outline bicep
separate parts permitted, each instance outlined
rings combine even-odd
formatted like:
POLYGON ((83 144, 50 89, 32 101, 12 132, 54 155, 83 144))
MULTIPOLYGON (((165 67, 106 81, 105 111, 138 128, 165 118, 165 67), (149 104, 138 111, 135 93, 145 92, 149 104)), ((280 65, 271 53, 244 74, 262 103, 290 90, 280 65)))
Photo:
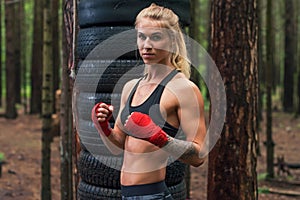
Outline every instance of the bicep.
POLYGON ((196 86, 193 86, 193 87, 185 91, 185 95, 181 95, 185 96, 179 100, 180 104, 179 107, 178 114, 180 121, 180 125, 187 138, 188 141, 192 141, 200 145, 203 143, 205 137, 206 131, 205 123, 204 110, 204 102, 201 94, 199 90, 196 86))

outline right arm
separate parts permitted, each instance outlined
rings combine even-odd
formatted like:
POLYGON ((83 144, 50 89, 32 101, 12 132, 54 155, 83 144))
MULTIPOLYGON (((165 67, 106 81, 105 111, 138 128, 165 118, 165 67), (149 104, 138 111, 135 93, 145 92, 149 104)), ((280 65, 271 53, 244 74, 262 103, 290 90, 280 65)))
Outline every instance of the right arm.
POLYGON ((126 83, 123 89, 121 97, 120 108, 119 113, 116 119, 114 128, 109 127, 109 122, 108 122, 112 114, 113 110, 113 106, 103 103, 99 103, 95 105, 92 111, 92 119, 96 128, 100 135, 102 140, 109 150, 114 154, 119 154, 123 152, 126 136, 125 132, 121 129, 124 129, 120 119, 121 112, 123 109, 128 98, 128 96, 131 90, 136 82, 136 80, 133 80, 127 83, 126 83))

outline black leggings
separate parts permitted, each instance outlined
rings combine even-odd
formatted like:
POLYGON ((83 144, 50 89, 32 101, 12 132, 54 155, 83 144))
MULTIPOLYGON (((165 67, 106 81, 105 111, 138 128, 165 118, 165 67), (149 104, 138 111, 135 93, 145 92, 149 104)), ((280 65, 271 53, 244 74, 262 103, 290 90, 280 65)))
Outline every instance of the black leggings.
POLYGON ((160 182, 140 185, 126 186, 121 186, 122 198, 122 200, 173 200, 173 199, 164 181, 160 182))

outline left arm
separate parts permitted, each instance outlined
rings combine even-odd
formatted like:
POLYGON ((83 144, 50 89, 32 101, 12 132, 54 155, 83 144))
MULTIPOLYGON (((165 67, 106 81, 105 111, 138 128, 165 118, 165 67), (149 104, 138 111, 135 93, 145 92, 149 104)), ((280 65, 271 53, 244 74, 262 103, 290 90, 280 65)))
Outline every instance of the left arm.
POLYGON ((181 95, 178 99, 179 103, 178 112, 178 116, 180 123, 182 129, 186 136, 186 141, 174 138, 169 137, 167 145, 165 146, 165 150, 178 157, 179 157, 179 160, 197 167, 204 163, 204 158, 200 155, 203 150, 204 145, 203 145, 206 133, 206 129, 204 113, 204 102, 201 94, 197 86, 190 82, 188 87, 183 87, 184 91, 179 90, 179 92, 185 95, 181 95))
POLYGON ((149 116, 141 113, 135 112, 130 115, 124 127, 135 137, 146 140, 159 147, 162 148, 169 153, 184 162, 192 165, 196 167, 201 165, 204 161, 204 158, 200 156, 201 151, 203 147, 203 142, 205 137, 206 131, 204 113, 204 103, 200 92, 196 85, 189 83, 188 87, 183 87, 175 88, 174 93, 177 94, 181 94, 177 100, 176 105, 178 105, 177 113, 179 122, 182 129, 186 136, 187 141, 180 140, 169 136, 159 127, 155 124, 149 116))

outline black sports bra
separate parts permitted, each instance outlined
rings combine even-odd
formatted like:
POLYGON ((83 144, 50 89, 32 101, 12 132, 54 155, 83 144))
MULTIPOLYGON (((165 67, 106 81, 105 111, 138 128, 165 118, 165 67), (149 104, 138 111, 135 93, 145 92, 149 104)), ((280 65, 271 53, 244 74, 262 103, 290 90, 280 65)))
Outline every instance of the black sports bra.
POLYGON ((141 104, 137 106, 131 106, 132 100, 138 86, 142 78, 139 80, 132 90, 124 107, 124 108, 121 113, 121 120, 123 124, 124 124, 129 114, 133 112, 140 112, 146 114, 148 114, 154 122, 154 123, 163 129, 166 133, 172 137, 175 137, 179 130, 164 120, 160 111, 160 102, 161 96, 164 90, 166 85, 178 72, 177 70, 174 70, 168 74, 155 89, 149 97, 141 104))

